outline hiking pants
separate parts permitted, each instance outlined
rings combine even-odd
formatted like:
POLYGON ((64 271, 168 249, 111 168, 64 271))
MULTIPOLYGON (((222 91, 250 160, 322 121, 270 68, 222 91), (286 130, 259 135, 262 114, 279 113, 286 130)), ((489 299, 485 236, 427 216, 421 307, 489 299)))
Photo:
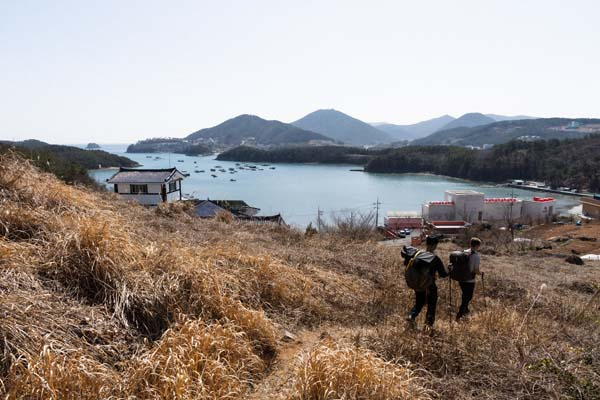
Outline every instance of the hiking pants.
POLYGON ((431 326, 434 324, 435 318, 437 300, 438 296, 437 291, 437 286, 433 283, 424 291, 415 291, 415 303, 414 307, 410 310, 410 316, 412 319, 416 319, 426 302, 427 304, 426 320, 425 323, 431 326))
POLYGON ((469 314, 469 309, 468 307, 471 300, 472 300, 475 286, 475 282, 458 282, 461 288, 462 294, 462 301, 458 313, 456 317, 457 320, 463 316, 469 314))

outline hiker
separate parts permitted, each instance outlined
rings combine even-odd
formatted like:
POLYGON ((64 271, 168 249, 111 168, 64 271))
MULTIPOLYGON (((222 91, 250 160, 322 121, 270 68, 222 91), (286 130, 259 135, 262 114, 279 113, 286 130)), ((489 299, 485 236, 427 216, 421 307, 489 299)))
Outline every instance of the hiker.
POLYGON ((438 296, 437 289, 435 282, 436 271, 440 277, 447 277, 448 273, 441 260, 434 252, 438 244, 438 238, 434 236, 428 236, 426 239, 426 252, 418 252, 414 257, 415 261, 422 257, 428 262, 426 273, 428 278, 426 287, 417 289, 416 286, 411 286, 415 292, 415 303, 406 320, 413 323, 426 303, 427 303, 427 308, 425 324, 430 327, 434 325, 437 300, 438 296))
POLYGON ((469 274, 464 279, 459 282, 462 294, 462 299, 460 307, 455 319, 458 321, 470 312, 468 307, 471 300, 472 300, 475 286, 475 278, 477 274, 481 274, 480 267, 480 258, 479 249, 482 243, 482 242, 479 238, 473 237, 470 242, 470 248, 464 251, 468 256, 468 268, 469 274))

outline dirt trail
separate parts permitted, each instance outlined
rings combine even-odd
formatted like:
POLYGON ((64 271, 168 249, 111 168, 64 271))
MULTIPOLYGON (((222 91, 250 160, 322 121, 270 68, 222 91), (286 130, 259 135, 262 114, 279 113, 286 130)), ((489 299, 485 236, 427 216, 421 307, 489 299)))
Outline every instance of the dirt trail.
POLYGON ((246 396, 246 400, 279 399, 284 399, 291 388, 289 387, 291 378, 295 375, 292 372, 297 365, 300 354, 310 351, 319 341, 322 329, 318 329, 313 331, 305 330, 295 333, 296 339, 292 341, 282 344, 278 351, 277 357, 273 364, 269 373, 255 388, 256 389, 246 396))

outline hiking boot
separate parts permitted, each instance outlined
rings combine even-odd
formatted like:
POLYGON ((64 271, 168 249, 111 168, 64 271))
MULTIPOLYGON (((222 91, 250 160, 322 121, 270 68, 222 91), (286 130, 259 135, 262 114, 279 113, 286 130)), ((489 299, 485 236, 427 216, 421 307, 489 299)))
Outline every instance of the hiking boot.
POLYGON ((427 316, 426 317, 425 322, 426 326, 433 327, 435 319, 436 318, 429 315, 427 316))

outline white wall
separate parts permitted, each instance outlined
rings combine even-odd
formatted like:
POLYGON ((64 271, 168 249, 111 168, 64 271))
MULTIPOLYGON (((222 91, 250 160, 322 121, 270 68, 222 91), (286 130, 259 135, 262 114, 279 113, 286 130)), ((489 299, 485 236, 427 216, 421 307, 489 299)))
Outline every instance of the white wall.
POLYGON ((424 210, 427 209, 427 220, 432 221, 450 221, 455 220, 455 208, 453 204, 424 204, 424 210))
POLYGON ((479 216, 480 214, 483 220, 484 206, 484 193, 463 194, 459 193, 454 193, 447 191, 445 194, 445 198, 449 201, 453 201, 455 204, 455 216, 456 220, 463 220, 472 223, 480 222, 479 216))
POLYGON ((157 205, 162 201, 160 195, 141 195, 125 194, 121 196, 119 196, 123 199, 130 201, 136 201, 144 205, 157 205))
POLYGON ((524 222, 535 222, 544 220, 550 217, 556 213, 556 201, 544 202, 538 202, 531 200, 523 200, 522 204, 523 204, 522 208, 521 217, 524 222))
POLYGON ((167 196, 167 201, 176 201, 180 200, 180 191, 174 191, 176 192, 168 193, 167 196))
POLYGON ((483 218, 487 221, 491 221, 508 222, 509 217, 513 221, 517 221, 521 217, 522 203, 521 201, 516 201, 512 203, 512 212, 511 209, 511 202, 484 202, 484 213, 483 218))

